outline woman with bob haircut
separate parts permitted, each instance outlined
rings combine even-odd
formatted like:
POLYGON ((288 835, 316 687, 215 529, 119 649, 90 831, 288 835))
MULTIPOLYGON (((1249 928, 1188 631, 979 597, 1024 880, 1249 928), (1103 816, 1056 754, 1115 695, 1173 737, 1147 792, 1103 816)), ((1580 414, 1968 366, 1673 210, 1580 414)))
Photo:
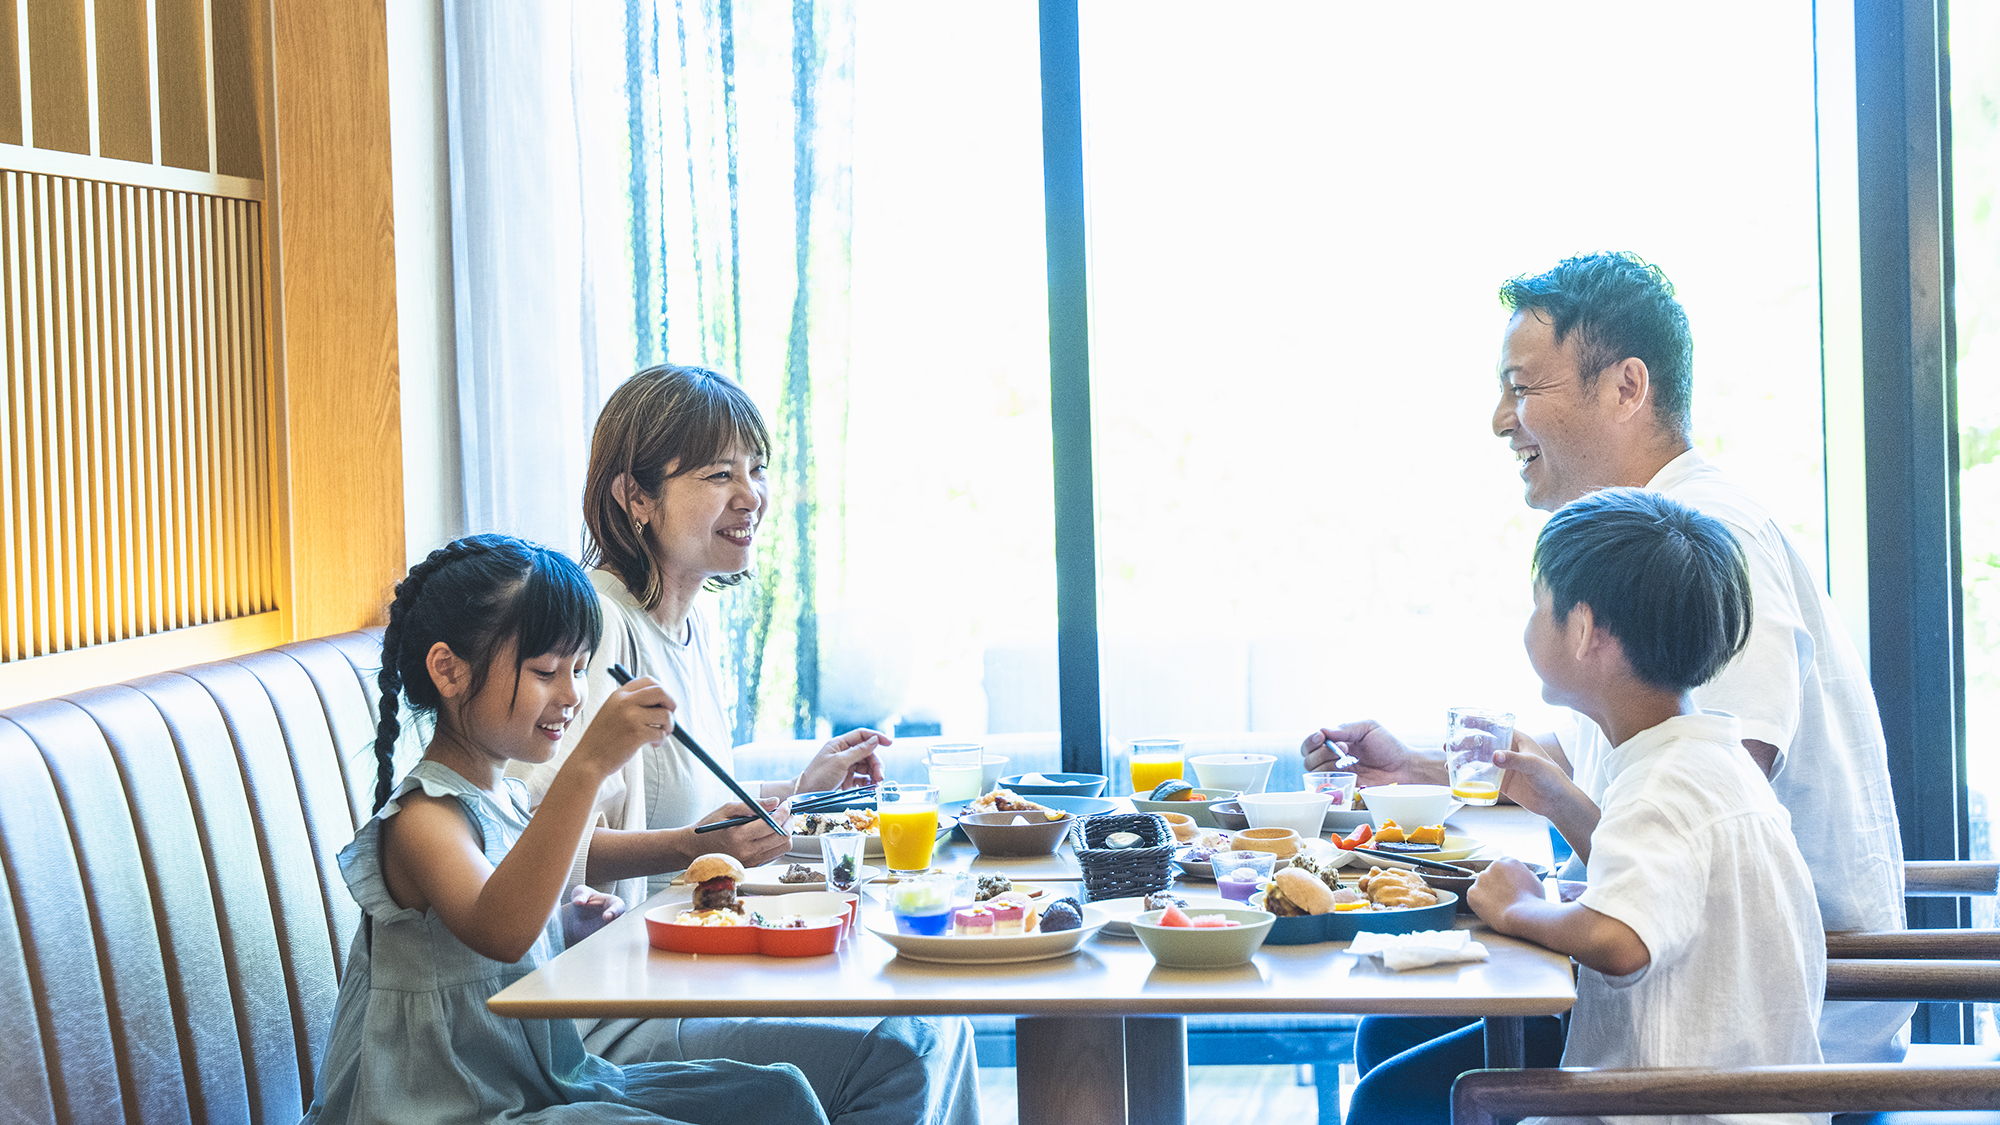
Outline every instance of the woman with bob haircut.
MULTIPOLYGON (((766 468, 771 442, 762 416, 740 384, 703 368, 662 365, 632 375, 609 398, 595 426, 584 492, 585 564, 603 612, 604 637, 588 664, 588 692, 551 761, 519 771, 537 803, 615 685, 607 671, 614 662, 661 683, 673 701, 673 720, 725 768, 733 771, 731 705, 724 672, 726 645, 704 590, 717 591, 749 578, 757 533, 769 502, 766 468)), ((618 1063, 710 1058, 792 1063, 802 1069, 835 1125, 977 1122, 978 1103, 971 1029, 966 1020, 895 1017, 880 1020, 772 1019, 605 1020, 585 1029, 588 1050, 618 1063)), ((694 825, 749 812, 675 738, 646 746, 599 788, 596 826, 576 854, 569 885, 584 884, 586 866, 632 907, 702 853, 725 852, 752 866, 785 853, 790 841, 757 821, 696 836, 694 825)), ((876 749, 891 739, 864 728, 828 741, 795 779, 753 783, 769 808, 796 793, 880 780, 876 749)))

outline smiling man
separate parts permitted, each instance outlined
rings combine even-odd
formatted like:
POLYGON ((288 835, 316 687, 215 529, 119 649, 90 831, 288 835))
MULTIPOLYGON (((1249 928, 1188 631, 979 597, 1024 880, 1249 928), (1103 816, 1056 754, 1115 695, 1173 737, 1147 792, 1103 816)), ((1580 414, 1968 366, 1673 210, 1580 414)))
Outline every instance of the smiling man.
MULTIPOLYGON (((1745 750, 1770 779, 1810 868, 1826 931, 1903 929, 1903 860, 1883 738, 1867 672, 1820 583, 1768 512, 1693 449, 1689 436, 1693 348, 1687 319, 1665 274, 1631 253, 1571 257, 1545 273, 1512 279, 1499 294, 1512 315, 1502 344, 1493 432, 1517 452, 1528 505, 1550 511, 1597 489, 1627 485, 1662 493, 1726 525, 1745 551, 1754 593, 1753 635, 1740 656, 1693 696, 1698 706, 1739 717, 1745 750)), ((1364 783, 1445 780, 1440 753, 1412 751, 1381 726, 1365 721, 1315 731, 1302 746, 1308 769, 1327 769, 1345 747, 1364 783)), ((1906 1004, 1826 1004, 1819 1033, 1827 1062, 1898 1061, 1904 1052, 1901 1030, 1914 1006, 1906 1004)), ((1603 798, 1599 766, 1613 747, 1595 724, 1579 716, 1575 729, 1536 739, 1517 734, 1516 749, 1536 749, 1565 768, 1595 801, 1603 798)))

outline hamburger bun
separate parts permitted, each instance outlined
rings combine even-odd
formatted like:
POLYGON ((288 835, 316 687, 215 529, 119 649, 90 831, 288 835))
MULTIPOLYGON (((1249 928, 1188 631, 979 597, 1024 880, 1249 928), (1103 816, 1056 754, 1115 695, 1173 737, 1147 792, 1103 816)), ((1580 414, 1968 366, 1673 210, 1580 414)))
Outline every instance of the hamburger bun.
POLYGON ((687 881, 699 884, 718 878, 727 878, 740 882, 745 878, 745 870, 735 858, 725 853, 708 853, 695 859, 687 870, 687 881))
POLYGON ((1272 883, 1280 889, 1284 897, 1311 915, 1326 914, 1334 909, 1334 893, 1324 882, 1312 875, 1294 868, 1287 868, 1273 875, 1272 883))

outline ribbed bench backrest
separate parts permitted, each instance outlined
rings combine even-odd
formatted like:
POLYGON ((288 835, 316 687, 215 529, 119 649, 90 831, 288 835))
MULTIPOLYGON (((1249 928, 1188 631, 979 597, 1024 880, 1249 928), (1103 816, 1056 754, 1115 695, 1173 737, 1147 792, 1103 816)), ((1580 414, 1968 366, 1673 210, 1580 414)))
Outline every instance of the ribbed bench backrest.
POLYGON ((380 632, 368 631, 301 643, 0 712, 0 1044, 0 1098, 11 1122, 295 1122, 306 1104, 331 1020, 338 979, 359 919, 334 860, 372 804, 374 703, 380 632))

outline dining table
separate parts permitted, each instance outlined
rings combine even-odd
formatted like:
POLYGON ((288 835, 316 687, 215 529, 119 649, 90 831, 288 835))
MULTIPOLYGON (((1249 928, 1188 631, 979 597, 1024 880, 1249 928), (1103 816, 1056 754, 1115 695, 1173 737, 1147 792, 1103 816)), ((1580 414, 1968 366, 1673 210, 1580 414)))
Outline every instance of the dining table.
MULTIPOLYGON (((1182 1125, 1186 1120, 1186 1015, 1394 1014, 1484 1018, 1488 1066, 1521 1067, 1525 1018, 1565 1013, 1576 1000, 1571 959, 1531 943, 1500 935, 1464 913, 1457 920, 1487 949, 1487 959, 1398 972, 1347 951, 1347 942, 1262 947, 1247 965, 1201 970, 1162 968, 1136 939, 1099 932, 1069 955, 1012 963, 934 963, 908 959, 864 925, 888 910, 878 897, 864 895, 862 924, 831 955, 797 958, 679 954, 651 947, 643 917, 645 910, 686 901, 691 888, 669 887, 492 997, 490 1011, 515 1018, 804 1017, 1014 1015, 1019 1119, 1025 1125, 1044 1123, 1182 1125)), ((1514 805, 1461 809, 1447 823, 1483 844, 1481 855, 1507 855, 1548 865, 1551 852, 1546 820, 1514 805)), ((979 856, 968 842, 941 842, 933 862, 944 869, 1007 870, 1018 881, 1030 875, 1053 892, 1083 897, 1075 856, 999 861, 979 856)), ((1215 885, 1186 878, 1179 893, 1212 894, 1215 885)))

